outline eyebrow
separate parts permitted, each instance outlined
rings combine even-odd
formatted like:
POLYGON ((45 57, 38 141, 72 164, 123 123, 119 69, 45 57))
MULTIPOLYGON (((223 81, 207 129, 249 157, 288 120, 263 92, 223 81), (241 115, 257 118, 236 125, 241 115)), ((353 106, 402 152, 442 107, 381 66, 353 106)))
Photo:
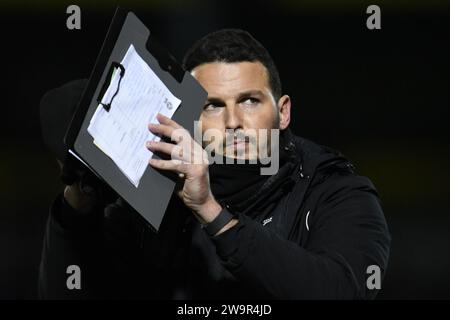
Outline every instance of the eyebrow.
MULTIPOLYGON (((253 96, 264 97, 265 95, 263 91, 257 89, 255 90, 250 90, 239 93, 238 97, 237 95, 237 100, 241 100, 243 98, 253 96)), ((220 99, 222 98, 212 96, 208 96, 207 100, 206 98, 206 103, 223 103, 223 99, 220 99)))

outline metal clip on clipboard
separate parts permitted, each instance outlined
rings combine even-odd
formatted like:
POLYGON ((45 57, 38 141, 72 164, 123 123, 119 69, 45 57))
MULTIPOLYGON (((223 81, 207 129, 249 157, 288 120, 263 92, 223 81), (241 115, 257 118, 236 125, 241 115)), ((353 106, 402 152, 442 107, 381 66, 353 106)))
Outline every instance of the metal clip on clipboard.
POLYGON ((104 109, 108 112, 109 112, 113 101, 120 89, 120 85, 123 78, 125 74, 125 69, 123 65, 117 62, 112 62, 107 74, 106 79, 102 86, 98 96, 97 98, 97 102, 102 105, 104 109), (120 69, 119 79, 116 90, 115 91, 111 98, 111 100, 107 103, 102 103, 102 99, 103 97, 110 85, 113 74, 116 69, 120 69))

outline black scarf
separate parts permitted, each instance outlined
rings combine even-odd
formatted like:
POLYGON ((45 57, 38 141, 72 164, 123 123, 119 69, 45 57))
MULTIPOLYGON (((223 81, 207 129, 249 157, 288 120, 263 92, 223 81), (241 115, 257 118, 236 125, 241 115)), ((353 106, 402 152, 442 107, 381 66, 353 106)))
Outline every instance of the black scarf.
MULTIPOLYGON (((293 144, 290 140, 290 135, 281 130, 279 146, 279 154, 280 158, 279 165, 279 172, 272 176, 268 175, 261 175, 261 168, 270 166, 270 164, 264 165, 259 162, 255 164, 248 163, 242 164, 234 163, 230 164, 226 164, 226 158, 223 158, 222 164, 213 163, 209 166, 210 182, 212 192, 216 199, 223 204, 229 205, 239 211, 243 211, 251 205, 264 205, 267 201, 272 200, 277 197, 282 189, 281 187, 291 182, 290 173, 295 165, 292 162, 292 148, 293 144)), ((230 159, 230 162, 236 162, 236 159, 230 159)))

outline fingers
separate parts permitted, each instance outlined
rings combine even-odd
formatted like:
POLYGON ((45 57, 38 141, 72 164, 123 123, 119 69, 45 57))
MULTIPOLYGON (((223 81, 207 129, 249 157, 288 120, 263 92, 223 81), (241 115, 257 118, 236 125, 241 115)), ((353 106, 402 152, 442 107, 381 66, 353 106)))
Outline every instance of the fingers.
POLYGON ((167 136, 165 137, 170 137, 172 141, 179 142, 180 138, 186 135, 186 131, 183 127, 173 120, 163 115, 158 113, 157 118, 159 124, 150 123, 148 126, 149 129, 152 133, 167 136))
POLYGON ((149 124, 148 127, 151 132, 158 135, 162 135, 168 137, 173 141, 177 143, 179 143, 184 140, 189 139, 190 137, 189 133, 183 128, 175 128, 171 126, 164 124, 149 124))
POLYGON ((186 164, 182 161, 177 159, 167 160, 154 159, 150 159, 149 164, 153 167, 161 170, 176 171, 184 174, 188 171, 187 170, 186 164))
POLYGON ((162 142, 150 141, 145 145, 150 151, 155 152, 160 152, 171 156, 171 159, 176 159, 181 160, 186 163, 194 164, 198 164, 209 165, 209 161, 207 153, 203 150, 201 146, 192 141, 192 145, 185 144, 181 144, 177 145, 170 143, 162 142))
POLYGON ((148 141, 146 145, 149 150, 153 152, 158 151, 166 154, 171 156, 172 159, 184 160, 183 157, 184 156, 183 147, 174 144, 158 141, 160 142, 152 141, 148 141))
POLYGON ((156 124, 150 123, 148 126, 149 130, 154 134, 167 137, 172 138, 172 134, 175 129, 172 127, 165 125, 160 124, 156 124))
POLYGON ((173 141, 177 143, 177 145, 175 145, 168 143, 151 141, 147 142, 147 148, 152 151, 159 151, 165 153, 169 155, 170 154, 173 159, 179 159, 187 161, 190 160, 183 159, 183 151, 191 151, 191 145, 193 142, 189 132, 173 120, 163 115, 158 113, 157 119, 161 124, 153 124, 151 123, 147 126, 152 133, 169 137, 173 141), (179 145, 180 147, 176 146, 179 145))
MULTIPOLYGON (((194 141, 187 130, 185 129, 173 120, 158 113, 157 120, 161 123, 157 124, 149 124, 148 127, 152 133, 168 137, 177 144, 173 144, 164 142, 149 141, 146 145, 150 151, 158 151, 171 156, 172 160, 181 160, 185 166, 187 163, 204 164, 208 164, 207 154, 204 152, 203 148, 194 141)), ((163 170, 175 170, 181 172, 174 167, 178 162, 173 163, 169 162, 171 160, 158 160, 154 159, 149 162, 153 167, 163 170), (163 167, 159 167, 157 164, 162 164, 163 167), (167 161, 165 162, 157 162, 159 161, 167 161)))
POLYGON ((175 128, 181 129, 184 128, 175 121, 174 120, 159 113, 157 115, 157 120, 162 124, 163 124, 174 127, 175 128))

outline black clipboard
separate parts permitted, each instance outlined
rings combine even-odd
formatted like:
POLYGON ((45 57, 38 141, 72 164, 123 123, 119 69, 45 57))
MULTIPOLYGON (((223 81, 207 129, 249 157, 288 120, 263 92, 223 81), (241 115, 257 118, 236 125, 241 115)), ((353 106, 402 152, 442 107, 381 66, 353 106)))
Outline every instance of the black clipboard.
POLYGON ((65 136, 65 141, 70 153, 81 161, 96 175, 113 189, 151 225, 154 229, 158 231, 176 183, 174 176, 155 170, 149 165, 140 181, 137 189, 120 170, 114 162, 93 143, 93 138, 87 131, 89 123, 99 104, 99 100, 109 84, 111 77, 111 69, 121 67, 116 64, 121 61, 131 44, 142 58, 174 95, 182 101, 172 118, 190 132, 194 136, 194 121, 199 119, 202 107, 208 94, 195 79, 187 72, 181 66, 168 52, 151 37, 148 28, 132 13, 121 8, 117 8, 91 75, 70 125, 65 136))

